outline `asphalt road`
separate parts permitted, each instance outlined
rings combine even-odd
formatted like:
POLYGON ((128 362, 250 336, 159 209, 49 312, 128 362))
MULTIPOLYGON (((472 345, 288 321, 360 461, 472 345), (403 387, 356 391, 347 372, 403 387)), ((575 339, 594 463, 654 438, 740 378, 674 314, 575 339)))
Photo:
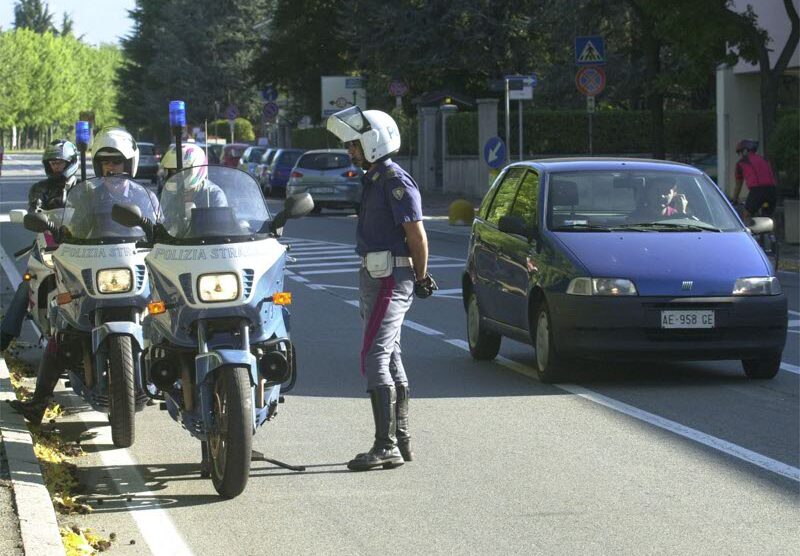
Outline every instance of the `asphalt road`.
MULTIPOLYGON (((302 474, 255 461, 246 491, 233 501, 219 500, 209 480, 198 478, 199 444, 155 406, 137 415, 135 446, 127 450, 113 449, 105 416, 87 410, 80 399, 63 389, 58 399, 70 409, 54 426, 70 439, 80 438, 87 455, 77 461, 94 514, 60 518, 116 537, 114 553, 193 553, 361 554, 382 551, 435 554, 635 553, 785 553, 796 550, 800 537, 796 521, 800 504, 800 408, 798 403, 800 304, 797 275, 780 274, 792 311, 783 369, 773 381, 748 381, 737 361, 666 364, 581 364, 571 384, 545 385, 530 377, 535 359, 532 347, 504 339, 500 358, 493 362, 473 362, 465 348, 465 315, 460 297, 460 276, 466 255, 467 231, 438 221, 426 222, 431 244, 431 269, 441 289, 437 297, 414 301, 403 332, 404 360, 412 385, 411 422, 418 460, 392 471, 349 473, 343 463, 372 443, 371 411, 358 368, 361 325, 357 310, 356 271, 352 253, 355 219, 346 212, 328 212, 287 223, 285 240, 296 260, 285 283, 293 293, 292 324, 299 362, 299 380, 275 419, 257 432, 253 448, 308 469, 302 474)), ((35 177, 6 171, 0 179, 0 213, 24 206, 24 196, 35 177)), ((0 219, 0 247, 10 254, 29 242, 29 233, 0 219)), ((9 280, 3 275, 0 290, 8 294, 9 280)))

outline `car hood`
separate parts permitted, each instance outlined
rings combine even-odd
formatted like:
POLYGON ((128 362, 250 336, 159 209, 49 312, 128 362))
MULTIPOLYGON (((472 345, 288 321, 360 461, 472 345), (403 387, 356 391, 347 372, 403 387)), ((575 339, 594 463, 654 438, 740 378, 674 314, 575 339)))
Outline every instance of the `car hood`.
POLYGON ((676 232, 619 232, 603 233, 581 232, 555 232, 556 237, 579 259, 592 277, 612 277, 627 278, 633 281, 640 295, 647 296, 715 296, 730 295, 736 278, 770 275, 770 270, 758 246, 747 232, 702 232, 698 233, 676 232), (691 289, 684 289, 684 281, 692 281, 691 289))

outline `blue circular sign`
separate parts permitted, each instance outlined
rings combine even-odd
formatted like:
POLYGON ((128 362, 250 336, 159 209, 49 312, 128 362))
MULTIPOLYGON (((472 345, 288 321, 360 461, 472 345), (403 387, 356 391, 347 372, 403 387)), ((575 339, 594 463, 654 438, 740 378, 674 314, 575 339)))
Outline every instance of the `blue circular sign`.
POLYGON ((278 115, 279 109, 278 105, 274 102, 268 102, 264 104, 263 111, 264 118, 271 121, 278 115))
POLYGON ((483 150, 483 157, 488 166, 495 169, 499 169, 505 165, 506 157, 506 147, 503 141, 499 137, 495 136, 487 140, 483 150))
POLYGON ((276 100, 278 95, 276 90, 274 89, 272 85, 268 85, 265 89, 261 91, 261 95, 264 102, 272 102, 276 100))
POLYGON ((237 107, 235 105, 231 104, 226 108, 225 113, 226 117, 230 120, 234 120, 239 116, 239 112, 237 107))

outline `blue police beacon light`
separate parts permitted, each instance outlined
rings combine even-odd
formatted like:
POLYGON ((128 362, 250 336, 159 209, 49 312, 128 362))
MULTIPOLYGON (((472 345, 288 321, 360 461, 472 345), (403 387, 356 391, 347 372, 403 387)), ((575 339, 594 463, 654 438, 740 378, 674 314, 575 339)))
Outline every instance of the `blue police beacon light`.
POLYGON ((173 127, 182 127, 186 125, 185 102, 179 100, 175 100, 169 102, 169 113, 170 125, 173 127))
POLYGON ((90 138, 90 130, 88 121, 77 121, 75 125, 75 130, 76 142, 80 145, 88 145, 90 138))

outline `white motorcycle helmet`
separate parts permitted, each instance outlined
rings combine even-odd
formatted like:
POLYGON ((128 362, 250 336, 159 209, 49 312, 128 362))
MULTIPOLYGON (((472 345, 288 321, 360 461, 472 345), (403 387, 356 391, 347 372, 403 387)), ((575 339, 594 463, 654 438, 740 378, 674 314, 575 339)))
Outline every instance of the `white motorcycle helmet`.
POLYGON ((127 131, 121 128, 110 127, 102 129, 95 137, 92 146, 92 163, 94 170, 96 176, 102 176, 101 160, 108 157, 112 158, 117 157, 121 154, 125 161, 125 173, 134 178, 138 169, 139 155, 139 150, 135 140, 127 131))
POLYGON ((365 159, 369 162, 373 162, 398 151, 401 145, 401 138, 398 126, 392 117, 384 112, 376 110, 367 110, 362 112, 358 106, 352 106, 328 117, 326 127, 343 142, 360 141, 365 159))
MULTIPOLYGON (((184 186, 185 190, 190 191, 199 187, 206 179, 208 175, 207 161, 206 156, 202 148, 193 143, 186 143, 182 145, 182 165, 184 180, 184 186)), ((161 161, 160 166, 164 173, 164 179, 167 180, 177 172, 177 159, 175 147, 173 145, 163 157, 161 161)))

